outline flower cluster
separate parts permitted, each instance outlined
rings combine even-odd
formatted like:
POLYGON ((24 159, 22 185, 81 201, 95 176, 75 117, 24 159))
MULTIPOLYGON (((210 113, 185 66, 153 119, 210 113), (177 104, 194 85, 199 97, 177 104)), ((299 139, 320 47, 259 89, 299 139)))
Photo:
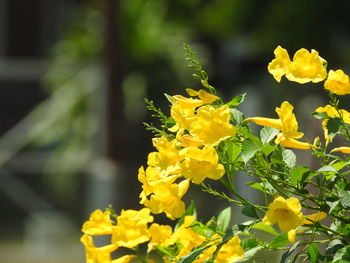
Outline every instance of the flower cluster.
POLYGON ((146 127, 157 135, 152 140, 155 151, 148 154, 147 165, 139 168, 138 179, 141 184, 140 203, 143 207, 139 210, 122 210, 119 216, 110 208, 103 212, 99 210, 94 211, 83 225, 81 241, 86 249, 86 263, 112 262, 125 263, 133 260, 150 263, 160 261, 168 263, 183 262, 211 262, 216 263, 251 262, 259 250, 287 250, 282 258, 293 257, 293 263, 299 258, 313 262, 343 262, 350 251, 349 216, 350 184, 348 177, 349 157, 339 156, 339 152, 349 154, 350 147, 342 145, 328 149, 336 135, 343 138, 346 143, 350 143, 350 112, 339 108, 340 101, 337 96, 350 94, 349 77, 341 70, 327 72, 327 62, 314 50, 299 49, 291 60, 287 51, 279 46, 275 50, 275 57, 268 65, 268 70, 279 83, 284 75, 288 80, 303 84, 308 82, 317 83, 324 81, 324 87, 330 98, 329 104, 315 109, 313 116, 322 120, 321 126, 324 132, 324 141, 317 137, 310 143, 299 129, 297 118, 293 112, 294 107, 286 100, 276 109, 278 118, 258 117, 246 118, 237 108, 244 100, 245 94, 239 95, 225 104, 217 95, 215 89, 209 83, 207 75, 201 67, 193 51, 185 46, 187 58, 198 72, 197 76, 205 89, 186 89, 188 96, 176 95, 167 97, 171 104, 169 115, 165 114, 147 99, 148 107, 161 122, 161 130, 147 123, 146 127), (183 199, 190 186, 201 188, 204 192, 242 207, 242 213, 252 220, 230 226, 231 208, 226 208, 206 223, 197 220, 194 203, 187 207, 183 199), (265 198, 255 204, 236 190, 235 175, 251 177, 246 187, 263 192, 265 198), (319 164, 319 169, 297 165, 294 149, 307 150, 319 164), (175 227, 154 222, 154 215, 163 214, 170 220, 177 220, 175 227), (96 246, 96 236, 110 236, 110 242, 103 246, 96 246), (214 189, 208 179, 219 181, 228 190, 224 191, 214 189), (250 122, 263 127, 257 137, 250 128, 250 122), (328 247, 323 254, 317 247, 322 243, 328 247), (119 251, 123 251, 121 257, 112 259, 119 251))

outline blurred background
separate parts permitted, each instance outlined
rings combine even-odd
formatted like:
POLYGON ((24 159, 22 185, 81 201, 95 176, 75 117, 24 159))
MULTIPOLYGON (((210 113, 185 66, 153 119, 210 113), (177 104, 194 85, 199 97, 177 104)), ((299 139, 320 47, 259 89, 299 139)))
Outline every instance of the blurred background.
MULTIPOLYGON (((147 154, 153 150, 151 143, 152 134, 144 129, 142 122, 154 122, 145 108, 144 97, 154 100, 157 106, 169 112, 168 103, 163 94, 184 94, 185 88, 199 89, 199 83, 194 78, 184 59, 182 43, 186 42, 196 51, 212 83, 226 100, 241 93, 248 92, 246 102, 239 108, 248 116, 263 116, 276 117, 273 109, 286 99, 296 106, 296 112, 301 128, 310 140, 321 133, 319 121, 306 118, 315 108, 326 104, 322 84, 298 85, 283 80, 279 85, 267 71, 267 64, 273 59, 273 50, 279 45, 287 49, 291 56, 300 48, 315 49, 328 61, 328 69, 342 68, 348 73, 350 62, 349 1, 206 0, 28 0, 0 0, 0 261, 4 263, 25 262, 84 262, 84 250, 79 242, 81 225, 92 210, 112 204, 115 210, 138 208, 138 196, 141 186, 137 179, 137 170, 140 165, 145 165, 147 154)), ((200 190, 193 186, 185 202, 195 199, 200 217, 206 220, 224 205, 206 197, 196 198, 200 190), (208 201, 214 202, 208 210, 208 201)), ((240 221, 242 216, 236 212, 233 219, 240 221)), ((257 199, 252 192, 251 199, 257 199)), ((244 181, 236 181, 243 186, 244 181)))

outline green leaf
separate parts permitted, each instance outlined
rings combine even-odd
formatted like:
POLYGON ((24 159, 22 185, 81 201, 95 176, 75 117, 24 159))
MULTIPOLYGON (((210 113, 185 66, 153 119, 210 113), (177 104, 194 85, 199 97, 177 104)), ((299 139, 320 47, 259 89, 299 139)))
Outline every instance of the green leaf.
POLYGON ((314 117, 317 119, 327 119, 330 117, 324 112, 313 112, 312 115, 314 117))
POLYGON ((337 171, 334 167, 330 166, 324 166, 317 170, 317 172, 325 173, 323 172, 332 172, 337 173, 337 171))
POLYGON ((230 109, 231 114, 232 112, 233 118, 236 124, 238 124, 242 123, 242 122, 244 118, 243 113, 239 111, 236 109, 230 109))
POLYGON ((281 233, 283 234, 279 234, 275 239, 273 239, 269 245, 270 248, 278 248, 286 246, 289 243, 288 238, 288 233, 281 233))
POLYGON ((350 247, 349 245, 347 246, 342 248, 337 251, 334 257, 332 262, 335 263, 349 263, 350 261, 350 247))
POLYGON ((261 183, 257 182, 249 182, 245 184, 251 187, 260 191, 264 192, 264 189, 261 183))
POLYGON ((329 121, 328 119, 326 127, 328 131, 328 135, 332 138, 333 137, 338 133, 339 133, 341 128, 343 127, 343 123, 342 123, 341 119, 337 118, 329 118, 329 121))
POLYGON ((242 94, 241 94, 235 97, 229 102, 227 104, 230 108, 234 108, 238 106, 240 104, 245 100, 246 93, 242 94))
MULTIPOLYGON (((205 246, 198 249, 188 254, 187 256, 181 257, 178 263, 192 263, 201 253, 213 245, 208 245, 210 246, 205 246)), ((209 241, 205 242, 203 243, 206 243, 211 242, 209 241)))
POLYGON ((272 144, 267 143, 261 148, 263 149, 261 149, 264 155, 267 156, 277 147, 270 145, 272 144))
POLYGON ((274 128, 270 127, 263 127, 260 132, 260 137, 263 144, 269 143, 280 131, 274 128))
POLYGON ((342 190, 341 190, 339 194, 341 204, 346 208, 349 208, 350 206, 350 193, 348 191, 342 190))
POLYGON ((166 247, 162 246, 156 246, 156 248, 158 251, 159 252, 163 255, 168 255, 166 256, 174 257, 176 256, 175 252, 171 250, 166 247))
POLYGON ((249 217, 255 218, 259 218, 254 207, 251 205, 248 204, 244 206, 241 211, 243 214, 249 217))
POLYGON ((292 183, 294 186, 298 185, 298 184, 302 179, 304 174, 310 171, 309 168, 301 166, 300 166, 293 168, 290 174, 290 178, 292 183))
POLYGON ((231 217, 231 207, 228 207, 224 209, 219 213, 217 220, 217 229, 223 231, 224 233, 227 229, 229 225, 231 217))
POLYGON ((244 252, 244 257, 237 259, 233 262, 238 263, 251 262, 250 260, 254 257, 256 253, 262 249, 264 248, 262 246, 259 246, 255 247, 244 252))
POLYGON ((242 158, 246 165, 246 162, 247 164, 249 160, 254 157, 255 153, 260 150, 259 144, 258 146, 253 140, 249 138, 249 139, 244 140, 242 144, 242 158))
POLYGON ((279 234, 273 227, 265 224, 261 222, 259 222, 252 226, 254 227, 251 228, 263 231, 271 234, 275 236, 278 236, 279 234))
POLYGON ((312 263, 316 263, 319 262, 319 251, 318 247, 315 243, 311 243, 309 246, 308 251, 308 257, 312 263))
POLYGON ((226 153, 228 154, 229 160, 231 160, 233 162, 235 161, 241 152, 242 151, 242 147, 241 143, 232 143, 234 142, 230 143, 229 144, 226 149, 226 153))
POLYGON ((296 162, 296 157, 293 151, 288 149, 283 149, 282 152, 282 158, 284 162, 285 162, 288 167, 293 168, 295 166, 296 162))
POLYGON ((288 250, 282 255, 280 263, 286 263, 288 258, 295 250, 298 246, 301 241, 299 240, 290 247, 289 250, 288 250))

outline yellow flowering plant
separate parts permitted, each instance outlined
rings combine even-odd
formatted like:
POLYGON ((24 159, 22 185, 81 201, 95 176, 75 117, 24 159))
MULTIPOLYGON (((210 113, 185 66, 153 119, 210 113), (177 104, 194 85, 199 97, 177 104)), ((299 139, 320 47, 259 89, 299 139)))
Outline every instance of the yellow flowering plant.
POLYGON ((324 138, 304 138, 304 133, 300 131, 293 105, 287 100, 276 106, 276 117, 247 117, 237 108, 244 100, 245 94, 239 95, 226 103, 218 96, 214 87, 209 84, 207 73, 202 68, 195 54, 188 45, 184 45, 186 57, 203 87, 199 90, 187 89, 187 95, 166 95, 171 105, 167 114, 158 109, 152 101, 146 100, 147 108, 161 121, 161 127, 145 124, 146 128, 154 133, 153 144, 156 150, 148 155, 147 167, 141 166, 138 172, 138 179, 140 183, 140 210, 122 210, 119 215, 110 207, 103 211, 97 209, 83 225, 81 241, 86 248, 86 263, 123 262, 154 262, 179 263, 202 262, 212 263, 259 262, 260 251, 281 251, 280 262, 350 262, 350 185, 349 181, 350 155, 350 113, 345 109, 340 109, 340 97, 350 93, 349 77, 341 70, 327 71, 327 62, 314 50, 299 49, 291 60, 287 51, 278 45, 275 51, 275 57, 268 65, 268 70, 279 83, 284 75, 288 80, 302 84, 307 82, 316 83, 324 81, 324 88, 329 97, 329 104, 318 107, 312 115, 321 120, 319 128, 324 130, 324 138), (203 192, 228 203, 228 207, 205 223, 197 217, 194 203, 186 204, 183 198, 191 187, 199 187, 203 192), (262 198, 256 203, 238 192, 235 177, 250 177, 247 186, 261 193, 262 198), (306 151, 318 162, 318 168, 297 165, 295 149, 306 151), (241 212, 251 220, 231 225, 231 206, 241 207, 241 212), (156 214, 162 214, 175 223, 170 225, 163 225, 155 222, 156 214), (95 246, 96 237, 101 235, 109 237, 110 242, 104 246, 95 246), (218 190, 210 184, 214 180, 222 184, 226 190, 218 190), (250 127, 261 127, 259 134, 255 134, 250 127), (334 136, 340 137, 341 145, 335 143, 334 136))

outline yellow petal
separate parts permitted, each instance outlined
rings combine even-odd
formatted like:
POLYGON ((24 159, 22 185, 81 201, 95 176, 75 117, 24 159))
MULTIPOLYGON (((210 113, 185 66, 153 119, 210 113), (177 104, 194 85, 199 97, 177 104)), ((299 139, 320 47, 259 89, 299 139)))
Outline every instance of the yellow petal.
POLYGON ((280 119, 267 118, 261 117, 251 117, 253 118, 248 118, 243 121, 249 122, 253 122, 258 125, 270 127, 280 130, 282 130, 282 123, 280 119))
POLYGON ((295 243, 296 239, 296 229, 291 229, 293 230, 288 231, 288 239, 290 243, 295 243))
POLYGON ((314 223, 322 220, 328 216, 328 214, 324 212, 317 212, 317 213, 306 216, 306 219, 304 219, 304 224, 314 224, 314 223))
POLYGON ((332 152, 340 152, 348 154, 350 154, 350 147, 339 147, 338 148, 334 148, 334 149, 330 151, 332 152))
POLYGON ((301 142, 292 138, 288 138, 288 139, 282 136, 283 137, 279 137, 279 135, 275 141, 275 142, 286 148, 303 149, 305 150, 313 148, 314 146, 311 144, 303 142, 301 142))

